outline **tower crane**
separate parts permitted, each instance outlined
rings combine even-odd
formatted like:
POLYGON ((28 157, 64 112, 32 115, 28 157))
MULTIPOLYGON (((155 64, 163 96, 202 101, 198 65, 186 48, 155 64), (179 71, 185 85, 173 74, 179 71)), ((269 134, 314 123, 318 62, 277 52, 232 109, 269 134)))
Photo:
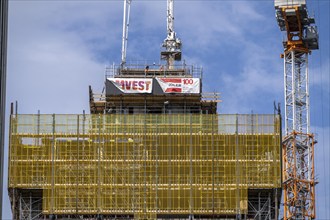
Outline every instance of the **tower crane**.
POLYGON ((312 50, 318 50, 318 33, 314 18, 309 17, 306 4, 306 0, 275 0, 275 8, 277 21, 281 31, 286 32, 286 39, 283 43, 284 48, 284 52, 281 56, 284 60, 285 118, 285 133, 282 145, 282 154, 283 164, 282 171, 284 199, 284 220, 293 219, 313 219, 316 217, 315 204, 315 192, 314 153, 314 145, 316 142, 314 139, 314 134, 310 133, 310 115, 309 82, 308 57, 312 50))
MULTIPOLYGON (((166 49, 161 52, 161 58, 167 61, 167 68, 172 69, 175 61, 181 61, 181 46, 182 44, 180 39, 176 37, 176 34, 174 30, 174 0, 167 0, 167 36, 162 45, 166 49)), ((124 0, 123 26, 122 41, 121 66, 123 67, 126 63, 127 44, 128 40, 128 32, 130 16, 130 12, 131 0, 124 0)))
POLYGON ((165 50, 161 52, 161 58, 167 61, 167 67, 172 70, 174 63, 174 61, 180 61, 181 59, 181 48, 182 44, 180 39, 176 37, 176 34, 174 30, 174 0, 167 0, 167 36, 162 45, 165 49, 165 50))
POLYGON ((131 1, 133 0, 124 0, 124 5, 123 22, 123 27, 122 42, 122 46, 121 63, 122 68, 126 63, 126 55, 127 49, 128 33, 129 23, 130 15, 130 11, 131 1))

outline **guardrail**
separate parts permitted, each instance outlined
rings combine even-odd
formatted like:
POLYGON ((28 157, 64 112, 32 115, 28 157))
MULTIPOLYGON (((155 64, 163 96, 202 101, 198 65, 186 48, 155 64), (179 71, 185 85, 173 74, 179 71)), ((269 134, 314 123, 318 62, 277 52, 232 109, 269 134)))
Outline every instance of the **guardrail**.
POLYGON ((164 64, 160 63, 156 64, 157 63, 142 63, 136 62, 138 63, 133 63, 125 64, 125 66, 118 65, 114 64, 110 66, 105 69, 105 78, 123 77, 128 76, 132 77, 133 76, 144 77, 167 76, 178 76, 183 77, 202 78, 203 72, 203 68, 200 66, 182 64, 178 64, 173 66, 169 68, 164 64))
MULTIPOLYGON (((201 101, 208 102, 221 102, 220 97, 220 93, 216 92, 212 93, 202 93, 201 96, 201 101)), ((96 102, 105 102, 106 100, 106 95, 104 94, 97 94, 93 93, 92 96, 92 100, 96 102)))

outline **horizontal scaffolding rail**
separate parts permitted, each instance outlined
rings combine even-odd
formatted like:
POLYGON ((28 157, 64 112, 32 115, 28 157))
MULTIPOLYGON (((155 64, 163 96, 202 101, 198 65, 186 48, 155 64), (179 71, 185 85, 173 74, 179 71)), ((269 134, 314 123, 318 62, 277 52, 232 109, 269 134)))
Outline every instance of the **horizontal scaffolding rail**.
POLYGON ((198 78, 202 79, 203 73, 203 68, 200 66, 192 65, 188 65, 184 63, 173 65, 171 69, 167 68, 165 64, 161 63, 157 63, 149 61, 138 61, 134 62, 126 63, 125 66, 117 65, 114 64, 109 67, 106 67, 105 74, 105 78, 122 77, 148 77, 146 78, 153 77, 161 76, 182 77, 189 77, 198 78))

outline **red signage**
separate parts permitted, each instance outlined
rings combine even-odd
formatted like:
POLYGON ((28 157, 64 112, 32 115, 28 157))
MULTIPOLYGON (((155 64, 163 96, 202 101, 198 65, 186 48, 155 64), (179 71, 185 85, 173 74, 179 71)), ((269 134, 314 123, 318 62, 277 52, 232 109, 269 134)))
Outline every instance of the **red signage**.
POLYGON ((200 79, 198 78, 157 78, 157 81, 161 87, 164 93, 200 93, 200 79))
POLYGON ((152 91, 152 79, 131 78, 130 78, 108 78, 108 80, 114 84, 118 89, 125 93, 151 93, 152 91))

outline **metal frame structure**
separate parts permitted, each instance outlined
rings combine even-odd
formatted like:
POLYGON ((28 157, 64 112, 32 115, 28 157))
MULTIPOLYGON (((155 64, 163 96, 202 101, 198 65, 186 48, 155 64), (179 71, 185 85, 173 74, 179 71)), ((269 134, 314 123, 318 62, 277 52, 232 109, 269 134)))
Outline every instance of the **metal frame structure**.
POLYGON ((281 30, 286 32, 286 39, 283 43, 284 49, 284 53, 282 56, 284 60, 285 114, 285 136, 283 140, 282 151, 283 166, 282 171, 284 199, 284 220, 291 219, 313 219, 316 217, 315 208, 315 185, 314 160, 314 145, 316 142, 312 133, 310 133, 310 112, 309 89, 308 55, 314 50, 318 49, 318 35, 316 27, 311 24, 315 23, 314 18, 309 17, 308 14, 305 0, 295 0, 289 1, 279 0, 275 0, 276 17, 281 30))
POLYGON ((284 78, 286 103, 285 104, 285 134, 288 134, 292 131, 297 131, 303 133, 309 133, 310 119, 309 96, 308 73, 308 55, 306 50, 291 50, 285 52, 284 59, 284 67, 285 71, 284 78))
POLYGON ((84 219, 95 219, 99 216, 105 219, 109 219, 120 216, 127 219, 206 218, 251 219, 249 218, 273 219, 278 216, 276 206, 278 199, 276 191, 280 186, 280 115, 244 115, 160 114, 144 114, 140 115, 130 114, 106 114, 101 115, 11 115, 11 123, 9 177, 9 189, 14 219, 64 219, 79 216, 84 219))
POLYGON ((270 190, 262 190, 258 189, 258 190, 252 192, 249 196, 248 206, 249 206, 250 214, 248 219, 265 220, 269 220, 278 219, 278 215, 277 211, 275 211, 278 206, 276 195, 277 195, 275 191, 278 189, 270 190))
POLYGON ((176 34, 174 30, 174 0, 167 0, 167 36, 162 45, 165 49, 166 50, 161 52, 161 58, 167 61, 167 68, 169 69, 173 69, 174 61, 180 61, 181 59, 181 50, 182 44, 181 39, 177 38, 176 34))
MULTIPOLYGON (((59 219, 80 219, 97 220, 130 219, 155 219, 154 216, 148 217, 144 215, 135 216, 128 214, 100 214, 102 215, 94 214, 68 214, 50 215, 44 214, 42 209, 43 199, 42 194, 40 190, 26 190, 10 189, 9 193, 12 199, 16 201, 16 206, 15 211, 13 214, 13 219, 30 220, 59 219)), ((248 207, 248 214, 232 215, 224 215, 206 216, 207 219, 240 219, 244 220, 248 219, 263 220, 269 220, 278 219, 278 205, 279 203, 278 198, 280 190, 278 189, 269 190, 265 189, 257 189, 257 193, 253 189, 251 195, 249 192, 248 207)), ((206 219, 199 215, 177 215, 178 219, 206 219)), ((170 219, 174 216, 164 215, 162 216, 156 218, 158 219, 170 219)))
POLYGON ((0 91, 0 147, 0 218, 2 218, 2 209, 3 187, 3 176, 4 156, 4 144, 5 130, 5 126, 6 92, 6 77, 7 55, 7 40, 8 6, 8 0, 2 0, 0 3, 0 91))

